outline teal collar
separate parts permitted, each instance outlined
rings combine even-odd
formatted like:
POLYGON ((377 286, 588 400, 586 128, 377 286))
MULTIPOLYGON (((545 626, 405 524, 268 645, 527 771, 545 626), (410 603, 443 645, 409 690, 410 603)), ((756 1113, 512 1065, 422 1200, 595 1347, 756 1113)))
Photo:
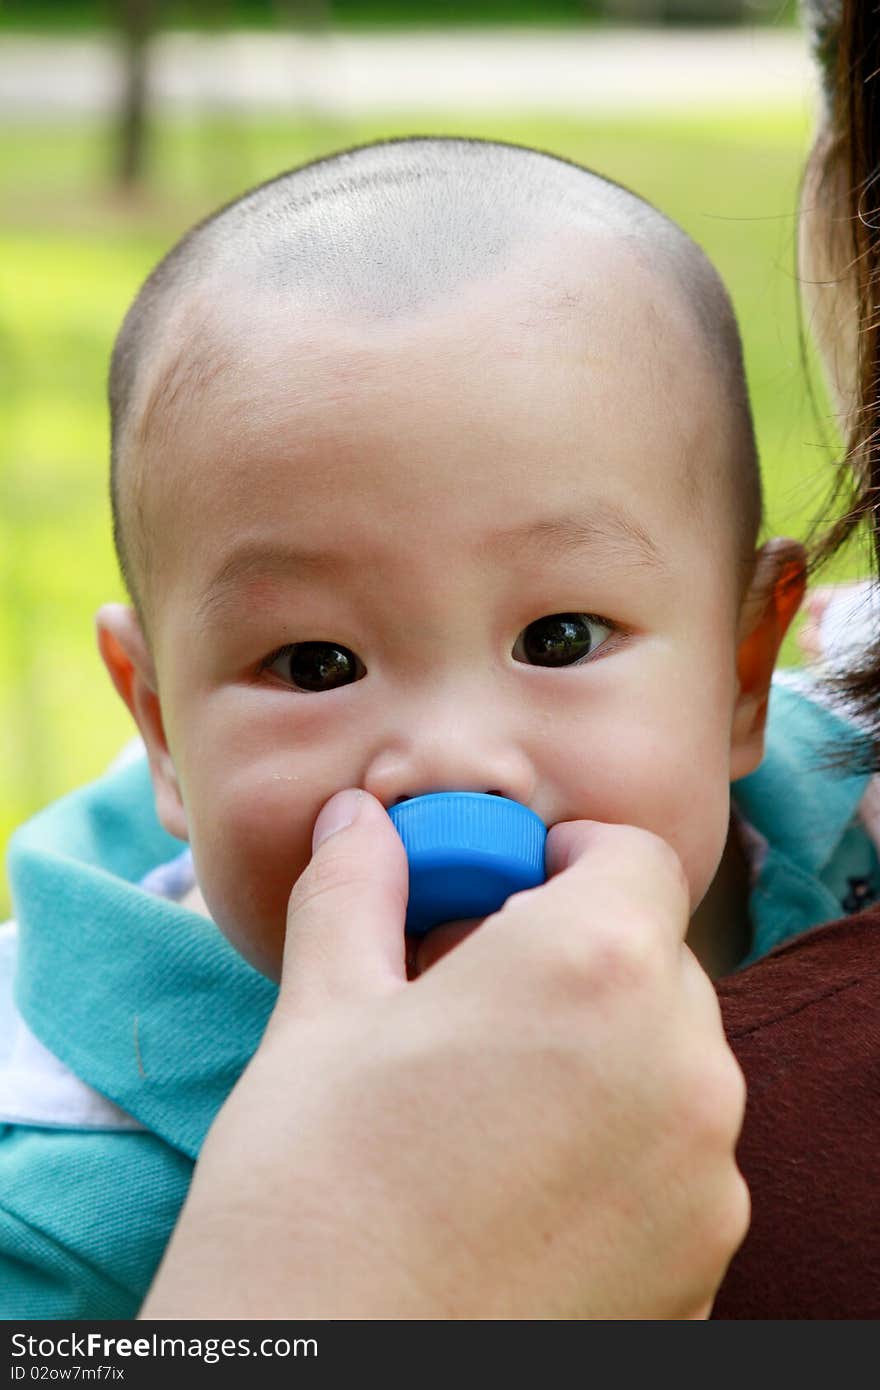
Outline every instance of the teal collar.
POLYGON ((803 870, 818 876, 831 859, 866 790, 869 774, 850 770, 864 754, 869 740, 858 728, 801 694, 796 688, 775 682, 771 694, 765 756, 756 771, 732 784, 733 800, 745 818, 766 838, 773 848, 803 870), (830 758, 838 757, 845 770, 829 767, 830 758))
POLYGON ((194 1159, 215 1116, 259 1043, 276 996, 276 987, 246 964, 209 920, 136 886, 149 869, 179 853, 183 846, 157 822, 146 760, 141 760, 113 772, 47 808, 15 833, 9 849, 9 874, 21 942, 15 1000, 26 1022, 40 1040, 82 1079, 182 1152, 194 1159))
POLYGON ((841 915, 840 903, 820 880, 857 811, 871 774, 845 770, 860 765, 869 740, 857 727, 801 694, 796 686, 774 680, 770 701, 765 757, 756 771, 731 785, 732 802, 743 818, 767 840, 767 853, 749 901, 753 930, 752 948, 744 964, 748 964, 794 934, 841 915), (839 766, 830 766, 835 757, 839 766))

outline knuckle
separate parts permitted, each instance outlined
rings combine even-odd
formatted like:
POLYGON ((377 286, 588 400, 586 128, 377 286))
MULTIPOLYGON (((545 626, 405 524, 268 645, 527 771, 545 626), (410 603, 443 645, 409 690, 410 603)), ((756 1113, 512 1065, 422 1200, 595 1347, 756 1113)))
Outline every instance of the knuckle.
POLYGON ((685 1276, 680 1290, 684 1307, 691 1308, 712 1303, 730 1262, 746 1236, 750 1224, 751 1204, 748 1188, 734 1161, 730 1159, 721 1169, 717 1169, 701 1188, 698 1199, 692 1207, 687 1225, 690 1239, 682 1266, 685 1276))
POLYGON ((668 878, 672 884, 686 888, 686 878, 679 855, 667 840, 651 830, 633 827, 633 849, 654 872, 668 878))
POLYGON ((514 894, 494 916, 508 941, 529 957, 548 985, 555 987, 566 977, 571 992, 612 995, 667 990, 671 985, 675 955, 670 949, 669 914, 679 915, 679 902, 670 903, 668 893, 655 894, 642 886, 656 867, 678 886, 682 925, 687 917, 687 887, 678 855, 659 837, 635 827, 607 825, 601 830, 608 833, 601 890, 597 891, 594 867, 584 862, 543 885, 514 894), (591 875, 589 889, 579 878, 591 875))
POLYGON ((708 1043, 703 1048, 689 1052, 689 1062, 683 1069, 680 1103, 680 1120, 698 1137, 704 1147, 732 1154, 741 1129, 745 1105, 745 1083, 741 1070, 723 1038, 719 1037, 714 1046, 708 1043))
POLYGON ((590 921, 584 930, 566 933, 549 962, 548 984, 580 1010, 585 1002, 611 1010, 654 1010, 657 1000, 664 992, 660 977, 663 967, 663 952, 655 933, 630 919, 621 918, 616 920, 590 921))
POLYGON ((665 876, 682 897, 689 899, 689 886, 682 862, 678 854, 665 839, 649 831, 644 831, 646 855, 650 855, 656 871, 665 876))
POLYGON ((720 1221, 720 1236, 724 1244, 734 1252, 741 1244, 749 1229, 751 1217, 751 1202, 749 1189, 741 1172, 736 1168, 730 1186, 730 1192, 727 1204, 720 1221))
POLYGON ((613 988, 641 989, 653 987, 663 958, 655 923, 643 911, 632 910, 622 914, 618 920, 605 922, 589 932, 588 950, 585 964, 598 984, 613 988))
POLYGON ((727 1053, 728 1062, 725 1081, 727 1087, 730 1112, 738 1136, 742 1127, 747 1101, 747 1090, 745 1077, 738 1063, 732 1053, 727 1053))
POLYGON ((707 1275, 714 1276, 714 1282, 719 1283, 731 1259, 745 1238, 750 1224, 751 1206, 748 1188, 739 1170, 731 1163, 720 1189, 711 1189, 711 1200, 706 1201, 701 1244, 707 1263, 707 1275))
POLYGON ((653 1001, 666 991, 663 976, 670 966, 663 933, 649 910, 621 901, 618 911, 604 911, 601 915, 586 915, 581 923, 573 923, 570 930, 561 935, 560 947, 554 962, 558 969, 564 971, 577 991, 610 1000, 641 997, 653 1001))

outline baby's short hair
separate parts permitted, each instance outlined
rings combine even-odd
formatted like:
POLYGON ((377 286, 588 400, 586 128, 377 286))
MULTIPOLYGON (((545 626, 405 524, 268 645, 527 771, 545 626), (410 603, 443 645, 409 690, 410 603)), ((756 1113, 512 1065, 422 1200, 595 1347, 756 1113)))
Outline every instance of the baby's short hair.
POLYGON ((212 365, 200 360, 191 340, 168 344, 170 310, 202 290, 217 301, 229 285, 296 297, 335 316, 351 314, 388 318, 414 312, 471 281, 491 277, 533 241, 558 231, 603 229, 675 285, 722 380, 729 411, 734 507, 743 585, 749 575, 761 519, 761 484, 738 329, 727 291, 705 254, 678 225, 630 190, 576 163, 520 145, 464 138, 414 137, 359 146, 293 169, 245 193, 188 231, 149 275, 128 312, 114 345, 109 376, 111 431, 111 498, 115 546, 124 582, 144 625, 151 550, 143 498, 147 480, 129 460, 131 438, 148 434, 150 421, 209 377, 212 365), (156 357, 165 365, 156 380, 156 357))

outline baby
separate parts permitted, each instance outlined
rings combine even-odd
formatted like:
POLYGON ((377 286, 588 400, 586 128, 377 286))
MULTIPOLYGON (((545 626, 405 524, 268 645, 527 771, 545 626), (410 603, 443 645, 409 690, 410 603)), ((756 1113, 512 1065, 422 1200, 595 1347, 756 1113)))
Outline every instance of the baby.
MULTIPOLYGON (((812 920, 786 909, 756 946, 753 902, 783 892, 785 855, 748 810, 730 835, 730 787, 762 762, 772 668, 803 589, 803 550, 790 540, 757 545, 762 495, 738 334, 726 292, 702 252, 676 225, 633 194, 575 165, 526 148, 454 139, 407 139, 361 148, 298 169, 247 194, 187 234, 144 284, 119 333, 110 373, 114 534, 132 605, 108 604, 97 615, 99 650, 142 735, 146 753, 19 830, 9 859, 21 937, 16 987, 21 1039, 1 1090, 3 1186, 16 1213, 15 1272, 2 1280, 11 1316, 128 1317, 138 1308, 177 1215, 202 1138, 262 1034, 279 974, 288 897, 308 858, 315 817, 333 791, 360 785, 389 807, 404 798, 442 789, 499 793, 529 806, 548 824, 582 818, 640 826, 660 834, 678 853, 692 900, 691 946, 714 977, 839 907, 816 865, 812 920), (43 1079, 22 1112, 21 1068, 43 1079)), ((782 689, 786 725, 835 716, 782 689)), ((414 975, 462 933, 442 927, 413 954, 414 975)), ((865 784, 850 778, 853 809, 865 784)))
MULTIPOLYGON (((716 873, 727 838, 730 784, 759 763, 770 671, 799 594, 797 547, 754 548, 760 519, 759 476, 734 320, 715 272, 685 235, 639 199, 577 167, 532 151, 474 142, 421 140, 381 145, 323 161, 258 189, 186 237, 148 281, 122 328, 111 368, 115 536, 134 608, 106 607, 98 616, 100 651, 146 743, 160 821, 189 845, 208 912, 233 945, 261 972, 277 978, 290 886, 309 859, 311 830, 322 803, 340 786, 361 785, 387 805, 438 789, 496 791, 529 805, 548 823, 582 817, 639 825, 663 835, 679 853, 697 909, 716 873)), ((700 935, 699 953, 720 970, 745 954, 746 891, 700 935)))

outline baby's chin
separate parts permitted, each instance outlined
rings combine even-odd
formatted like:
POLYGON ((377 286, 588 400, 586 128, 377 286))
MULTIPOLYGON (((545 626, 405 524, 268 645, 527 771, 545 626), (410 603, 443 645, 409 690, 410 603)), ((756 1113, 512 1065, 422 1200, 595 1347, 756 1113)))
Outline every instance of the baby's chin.
POLYGON ((473 932, 485 918, 463 920, 442 924, 419 936, 406 935, 406 963, 407 979, 412 980, 416 979, 473 932))

